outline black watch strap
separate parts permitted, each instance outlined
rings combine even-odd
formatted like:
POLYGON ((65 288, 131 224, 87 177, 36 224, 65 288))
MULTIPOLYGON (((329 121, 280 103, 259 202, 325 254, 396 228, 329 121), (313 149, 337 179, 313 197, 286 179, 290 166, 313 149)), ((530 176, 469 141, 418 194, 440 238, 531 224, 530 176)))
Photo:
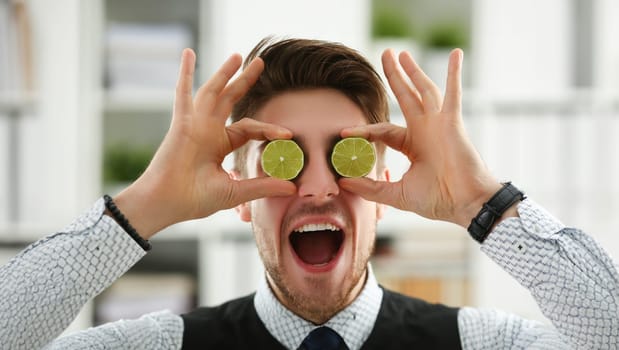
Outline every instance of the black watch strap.
POLYGON ((481 244, 489 234, 492 227, 496 220, 502 216, 513 204, 526 198, 523 192, 521 191, 509 182, 503 184, 503 186, 489 201, 485 203, 480 211, 475 218, 473 218, 468 228, 468 231, 473 238, 481 244))

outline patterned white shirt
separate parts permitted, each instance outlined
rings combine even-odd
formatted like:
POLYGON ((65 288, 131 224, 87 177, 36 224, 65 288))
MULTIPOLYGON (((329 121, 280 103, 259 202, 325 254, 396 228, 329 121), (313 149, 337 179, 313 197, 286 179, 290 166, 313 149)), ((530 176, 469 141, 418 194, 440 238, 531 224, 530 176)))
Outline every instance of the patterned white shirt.
MULTIPOLYGON (((458 326, 463 349, 619 349, 619 269, 606 252, 590 237, 581 231, 567 228, 530 200, 525 200, 518 207, 520 218, 510 218, 500 223, 481 246, 482 251, 529 289, 544 313, 554 323, 552 327, 495 310, 464 307, 458 312, 458 326)), ((179 316, 166 311, 152 313, 135 320, 118 321, 58 338, 86 302, 106 288, 146 254, 112 219, 103 214, 105 206, 100 198, 90 210, 61 232, 47 237, 31 245, 0 269, 0 347, 6 349, 181 349, 184 323, 179 316)), ((353 338, 367 336, 367 322, 376 318, 376 295, 365 298, 374 291, 375 281, 368 280, 362 294, 351 306, 329 321, 342 335, 351 350, 359 348, 364 341, 353 338), (356 331, 342 326, 339 321, 353 315, 363 320, 356 331)), ((298 347, 300 335, 311 328, 298 321, 298 329, 284 330, 268 316, 272 313, 287 313, 275 299, 262 303, 261 298, 269 298, 269 293, 259 292, 254 302, 260 317, 274 337, 294 350, 298 347)))

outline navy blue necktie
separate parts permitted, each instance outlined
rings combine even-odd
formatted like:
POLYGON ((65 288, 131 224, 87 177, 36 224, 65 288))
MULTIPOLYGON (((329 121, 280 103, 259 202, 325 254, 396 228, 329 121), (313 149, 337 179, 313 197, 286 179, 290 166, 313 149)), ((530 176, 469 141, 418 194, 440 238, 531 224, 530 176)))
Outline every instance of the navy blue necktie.
POLYGON ((348 350, 348 348, 341 336, 331 328, 323 326, 315 329, 311 332, 308 335, 303 341, 299 349, 302 350, 348 350))

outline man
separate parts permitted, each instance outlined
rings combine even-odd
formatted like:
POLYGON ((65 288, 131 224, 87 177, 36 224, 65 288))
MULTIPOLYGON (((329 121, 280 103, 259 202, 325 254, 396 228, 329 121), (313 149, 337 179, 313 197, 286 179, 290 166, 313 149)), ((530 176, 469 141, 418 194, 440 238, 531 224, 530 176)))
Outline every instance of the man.
POLYGON ((241 57, 233 54, 192 99, 195 56, 189 49, 183 53, 171 128, 146 171, 138 180, 113 199, 99 200, 92 209, 64 231, 33 244, 0 270, 0 344, 10 349, 169 349, 212 348, 367 349, 384 348, 491 349, 514 348, 584 348, 609 349, 619 347, 619 277, 616 264, 587 234, 565 227, 510 184, 500 184, 487 169, 464 132, 461 114, 461 50, 453 50, 449 59, 447 87, 444 98, 406 51, 397 57, 390 49, 383 54, 383 69, 405 117, 406 128, 388 123, 386 94, 376 73, 358 53, 341 45, 318 41, 289 39, 277 42, 264 41, 251 53, 243 72, 233 82, 229 81, 241 65, 241 57), (214 308, 202 308, 181 317, 160 311, 138 319, 108 324, 55 340, 83 305, 131 267, 151 247, 147 240, 166 226, 185 220, 206 217, 218 211, 236 206, 241 219, 251 222, 267 275, 255 294, 214 308), (379 288, 368 263, 375 236, 375 227, 385 204, 469 228, 472 236, 483 244, 481 249, 529 289, 556 329, 496 311, 433 305, 379 288), (405 154, 413 163, 401 180, 392 184, 381 160, 366 178, 339 178, 327 161, 335 140, 358 135, 376 143, 381 158, 385 144, 405 154), (267 140, 293 138, 302 146, 306 161, 301 174, 290 182, 265 176, 260 167, 260 156, 267 140), (237 151, 236 169, 229 174, 220 166, 225 155, 237 151), (236 122, 225 126, 230 113, 236 122))

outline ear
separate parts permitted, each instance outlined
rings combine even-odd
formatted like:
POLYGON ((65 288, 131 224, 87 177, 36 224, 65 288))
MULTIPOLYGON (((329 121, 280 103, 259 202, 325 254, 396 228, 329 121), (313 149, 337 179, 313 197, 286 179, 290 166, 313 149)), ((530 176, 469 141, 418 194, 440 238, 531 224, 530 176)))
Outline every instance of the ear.
MULTIPOLYGON (((383 218, 386 209, 386 205, 382 203, 376 203, 377 207, 376 208, 376 214, 377 220, 379 220, 383 218)), ((390 180, 390 176, 389 169, 385 167, 384 167, 382 171, 378 174, 377 175, 379 181, 384 181, 389 182, 390 180)))
MULTIPOLYGON (((251 220, 251 214, 250 203, 246 202, 247 203, 242 203, 236 206, 235 209, 241 220, 245 222, 250 222, 251 220)), ((234 180, 238 180, 241 179, 240 173, 236 170, 232 170, 228 173, 230 177, 230 178, 234 180)))

